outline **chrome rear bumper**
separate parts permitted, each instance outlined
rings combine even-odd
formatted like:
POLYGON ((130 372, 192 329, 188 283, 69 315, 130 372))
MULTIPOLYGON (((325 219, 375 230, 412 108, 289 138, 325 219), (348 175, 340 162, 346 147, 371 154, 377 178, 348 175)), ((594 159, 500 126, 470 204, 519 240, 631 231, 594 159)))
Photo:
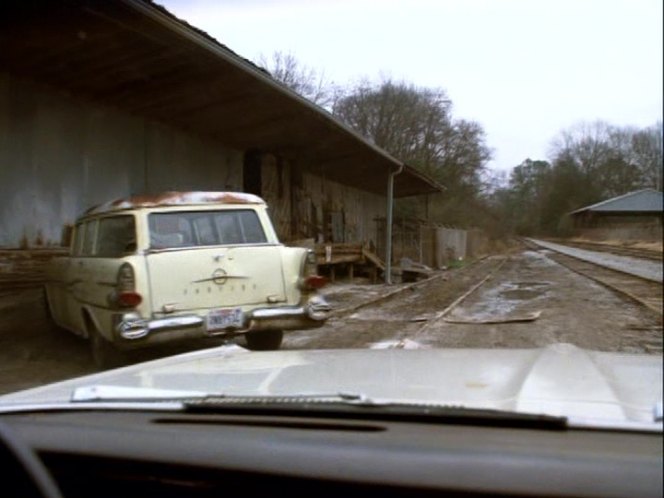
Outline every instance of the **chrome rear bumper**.
POLYGON ((322 296, 313 296, 304 306, 294 307, 265 308, 253 310, 247 313, 249 320, 257 320, 284 319, 296 317, 307 317, 312 320, 317 321, 323 321, 327 319, 331 310, 330 306, 322 296))
POLYGON ((244 312, 244 318, 243 327, 210 332, 206 331, 206 321, 204 317, 195 314, 149 319, 145 319, 133 313, 119 315, 114 326, 114 331, 119 341, 124 343, 142 340, 147 340, 153 337, 162 336, 157 340, 148 342, 168 342, 172 340, 203 337, 226 336, 233 336, 256 330, 274 329, 287 330, 313 328, 321 326, 329 316, 331 307, 323 297, 317 295, 310 298, 304 305, 296 306, 252 309, 244 312))

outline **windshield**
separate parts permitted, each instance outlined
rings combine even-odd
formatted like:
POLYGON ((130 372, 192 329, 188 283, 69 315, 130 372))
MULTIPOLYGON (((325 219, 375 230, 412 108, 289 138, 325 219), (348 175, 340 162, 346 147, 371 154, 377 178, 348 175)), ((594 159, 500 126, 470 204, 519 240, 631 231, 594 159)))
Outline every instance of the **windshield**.
POLYGON ((531 2, 526 0, 301 2, 127 1, 39 3, 38 9, 10 1, 2 11, 0 88, 0 404, 69 402, 77 387, 138 388, 139 397, 185 395, 287 396, 351 394, 378 403, 449 406, 563 417, 610 429, 645 423, 661 431, 662 369, 662 156, 662 1, 531 2))

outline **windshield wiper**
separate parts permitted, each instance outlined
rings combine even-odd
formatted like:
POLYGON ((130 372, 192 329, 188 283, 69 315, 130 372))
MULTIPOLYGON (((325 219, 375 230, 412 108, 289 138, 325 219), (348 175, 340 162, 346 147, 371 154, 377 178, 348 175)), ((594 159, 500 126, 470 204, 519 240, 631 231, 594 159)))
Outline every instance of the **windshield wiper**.
POLYGON ((363 394, 346 392, 287 395, 213 395, 197 391, 186 391, 137 387, 107 386, 95 386, 79 387, 72 392, 71 402, 84 404, 97 403, 141 403, 176 402, 183 412, 203 414, 230 414, 308 417, 374 420, 445 424, 563 430, 568 427, 567 417, 534 414, 490 409, 410 402, 377 401, 363 394))
POLYGON ((317 393, 313 394, 291 395, 249 396, 241 396, 217 394, 212 395, 202 391, 162 389, 142 387, 131 387, 107 385, 82 386, 73 390, 70 400, 72 402, 87 402, 140 401, 160 400, 167 401, 185 401, 196 399, 243 400, 248 403, 253 402, 261 403, 270 402, 283 402, 300 403, 306 400, 322 402, 333 400, 361 403, 374 403, 369 398, 362 394, 341 392, 330 394, 317 393))
POLYGON ((295 416, 328 417, 352 419, 417 422, 421 423, 450 424, 481 426, 563 430, 568 427, 567 417, 535 414, 489 409, 430 404, 393 402, 378 402, 361 394, 345 393, 336 394, 245 396, 209 396, 183 401, 184 411, 191 413, 295 416))

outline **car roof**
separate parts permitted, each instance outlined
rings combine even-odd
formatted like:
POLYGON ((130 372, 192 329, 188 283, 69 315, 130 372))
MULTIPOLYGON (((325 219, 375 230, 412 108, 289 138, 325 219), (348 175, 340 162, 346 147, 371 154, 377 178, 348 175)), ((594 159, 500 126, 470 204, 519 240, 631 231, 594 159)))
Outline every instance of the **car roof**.
POLYGON ((264 200, 256 195, 240 192, 191 191, 184 192, 170 191, 157 194, 138 195, 126 198, 116 199, 90 208, 85 212, 85 216, 142 208, 149 208, 173 206, 193 206, 227 204, 265 204, 264 200))

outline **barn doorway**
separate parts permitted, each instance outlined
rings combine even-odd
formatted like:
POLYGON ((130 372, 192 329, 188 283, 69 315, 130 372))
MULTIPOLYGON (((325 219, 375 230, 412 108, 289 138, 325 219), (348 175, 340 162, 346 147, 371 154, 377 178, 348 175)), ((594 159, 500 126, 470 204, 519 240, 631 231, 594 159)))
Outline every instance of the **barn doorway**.
POLYGON ((262 196, 262 152, 255 150, 249 150, 244 154, 243 169, 243 191, 249 193, 259 196, 262 196))

